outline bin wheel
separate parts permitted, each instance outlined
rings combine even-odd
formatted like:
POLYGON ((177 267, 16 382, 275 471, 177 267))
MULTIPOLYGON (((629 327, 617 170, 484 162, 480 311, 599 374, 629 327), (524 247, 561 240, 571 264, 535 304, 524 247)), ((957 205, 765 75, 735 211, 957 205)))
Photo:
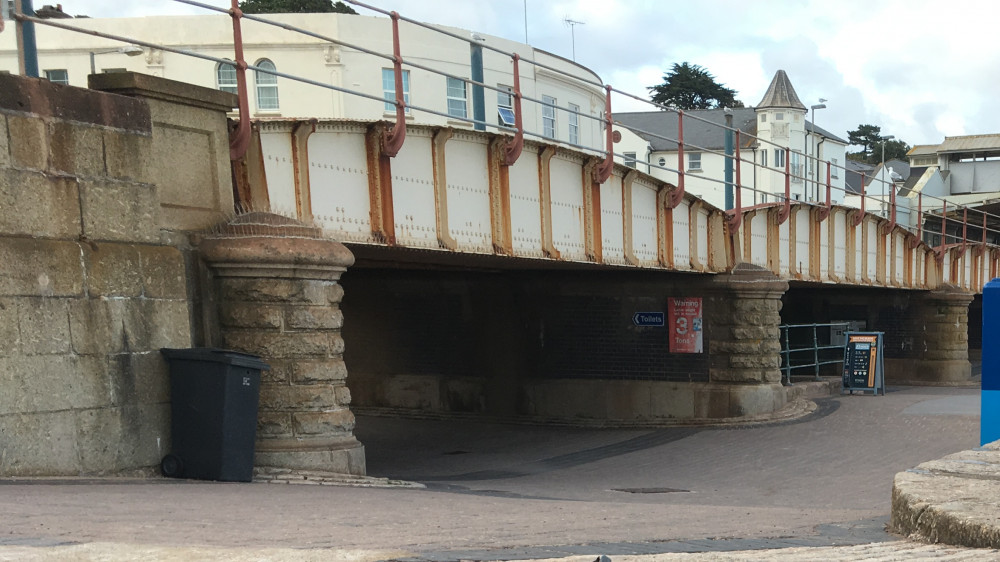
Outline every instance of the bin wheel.
POLYGON ((183 463, 180 458, 172 454, 168 454, 162 459, 160 467, 162 475, 166 477, 172 477, 176 478, 181 476, 183 471, 183 463))

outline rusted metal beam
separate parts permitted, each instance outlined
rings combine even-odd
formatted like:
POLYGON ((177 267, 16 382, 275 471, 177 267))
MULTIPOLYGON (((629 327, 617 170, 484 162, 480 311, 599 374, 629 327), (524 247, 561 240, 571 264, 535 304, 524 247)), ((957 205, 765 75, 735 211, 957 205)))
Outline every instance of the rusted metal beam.
POLYGON ((488 156, 488 171, 490 211, 492 246, 494 253, 502 255, 513 255, 512 224, 510 205, 510 193, 509 166, 504 164, 506 140, 502 137, 498 137, 487 146, 488 156))
POLYGON ((785 194, 783 204, 777 218, 777 224, 781 225, 788 220, 790 213, 790 201, 791 197, 790 188, 790 179, 791 181, 789 151, 785 150, 785 169, 784 173, 785 187, 785 194))
POLYGON ((310 223, 313 218, 312 211, 309 168, 308 139, 316 129, 317 119, 295 123, 291 135, 291 151, 293 171, 293 177, 297 217, 301 222, 310 223))
POLYGON ((636 169, 630 169, 622 179, 622 207, 623 229, 623 248, 625 261, 630 265, 636 266, 640 266, 641 262, 634 253, 634 234, 632 196, 632 189, 634 181, 639 173, 636 169))
POLYGON ((614 143, 613 136, 613 123, 611 109, 611 85, 604 86, 606 91, 605 108, 606 155, 604 160, 597 168, 594 179, 599 184, 603 184, 611 176, 614 166, 614 156, 613 147, 614 143))
POLYGON ((399 34, 399 14, 393 10, 390 14, 392 25, 393 53, 394 86, 395 92, 396 120, 393 130, 385 136, 384 154, 389 157, 395 157, 401 148, 405 139, 406 133, 405 97, 403 83, 402 61, 399 34))
POLYGON ((522 112, 522 96, 520 88, 519 57, 516 53, 512 55, 514 91, 512 92, 515 114, 515 124, 516 132, 514 138, 506 145, 505 162, 505 166, 511 166, 517 161, 523 149, 524 137, 523 119, 522 112))
POLYGON ((554 245, 552 219, 551 178, 551 160, 556 150, 554 146, 549 145, 544 147, 538 155, 539 193, 539 199, 541 223, 541 248, 544 255, 553 259, 560 259, 561 255, 554 245))
POLYGON ((391 157, 384 152, 385 144, 385 122, 380 122, 372 125, 368 130, 365 137, 370 206, 370 219, 373 240, 393 246, 396 242, 392 190, 391 157))
POLYGON ((233 28, 235 63, 237 86, 239 121, 230 138, 230 159, 235 161, 241 159, 245 154, 249 144, 251 128, 246 76, 247 64, 244 57, 243 44, 241 28, 241 19, 243 14, 239 7, 239 0, 231 0, 231 6, 229 13, 232 19, 233 28))
POLYGON ((601 161, 591 158, 585 163, 582 170, 583 210, 583 219, 585 252, 588 259, 596 263, 603 263, 603 242, 602 237, 600 189, 601 183, 597 180, 600 173, 599 169, 601 161))
POLYGON ((448 217, 448 203, 446 161, 446 143, 452 136, 454 131, 450 128, 441 128, 435 131, 432 140, 432 164, 434 191, 436 227, 438 243, 441 248, 454 251, 458 249, 458 242, 450 235, 450 225, 448 217))

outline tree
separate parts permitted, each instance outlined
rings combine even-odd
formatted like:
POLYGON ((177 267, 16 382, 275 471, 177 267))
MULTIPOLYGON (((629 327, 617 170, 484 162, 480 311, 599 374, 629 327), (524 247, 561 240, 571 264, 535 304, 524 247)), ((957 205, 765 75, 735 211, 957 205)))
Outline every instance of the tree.
POLYGON ((849 142, 853 145, 863 146, 862 152, 851 153, 847 155, 849 159, 877 165, 883 161, 883 144, 885 162, 894 159, 905 160, 907 152, 912 147, 900 139, 883 139, 880 127, 867 124, 860 124, 858 129, 848 132, 849 142))
POLYGON ((240 9, 248 14, 293 13, 334 13, 357 14, 351 7, 340 1, 334 2, 330 0, 245 0, 239 4, 240 9))
POLYGON ((743 103, 735 98, 736 91, 726 87, 716 81, 715 77, 702 67, 685 62, 680 64, 675 63, 670 72, 664 75, 664 83, 656 86, 648 87, 652 94, 650 99, 655 103, 675 107, 682 110, 699 109, 711 109, 723 107, 744 107, 743 103))

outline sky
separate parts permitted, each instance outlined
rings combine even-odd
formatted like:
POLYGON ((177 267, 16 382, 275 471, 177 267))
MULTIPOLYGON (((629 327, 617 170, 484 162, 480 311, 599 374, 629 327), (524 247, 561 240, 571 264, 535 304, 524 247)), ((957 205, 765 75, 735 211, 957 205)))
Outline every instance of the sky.
MULTIPOLYGON (((842 138, 860 124, 872 124, 910 144, 939 144, 945 136, 1000 133, 1000 112, 992 101, 1000 84, 1000 41, 995 40, 1000 2, 990 0, 774 0, 368 0, 372 4, 410 18, 525 42, 566 58, 574 59, 597 73, 605 83, 638 96, 648 97, 648 87, 661 83, 672 64, 686 62, 703 66, 748 106, 758 104, 777 69, 785 69, 803 104, 810 107, 824 97, 826 108, 815 111, 815 124, 842 138), (582 23, 569 26, 567 19, 582 23)), ((103 17, 208 13, 203 9, 170 0, 117 1, 113 0, 60 0, 66 13, 103 17)), ((612 98, 614 111, 654 110, 652 106, 617 96, 612 98)), ((228 0, 201 0, 208 4, 228 7, 228 0)), ((366 9, 356 7, 358 13, 376 15, 366 9)))

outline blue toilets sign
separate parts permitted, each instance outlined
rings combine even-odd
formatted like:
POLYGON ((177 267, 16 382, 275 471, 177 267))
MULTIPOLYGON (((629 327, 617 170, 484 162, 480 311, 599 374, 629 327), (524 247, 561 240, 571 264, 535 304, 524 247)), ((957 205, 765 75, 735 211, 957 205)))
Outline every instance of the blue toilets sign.
POLYGON ((637 312, 633 315, 632 319, 635 326, 644 327, 663 327, 665 324, 665 316, 664 312, 637 312))
POLYGON ((981 445, 1000 440, 1000 344, 1000 295, 1000 277, 987 283, 983 288, 982 369, 981 412, 981 445))

